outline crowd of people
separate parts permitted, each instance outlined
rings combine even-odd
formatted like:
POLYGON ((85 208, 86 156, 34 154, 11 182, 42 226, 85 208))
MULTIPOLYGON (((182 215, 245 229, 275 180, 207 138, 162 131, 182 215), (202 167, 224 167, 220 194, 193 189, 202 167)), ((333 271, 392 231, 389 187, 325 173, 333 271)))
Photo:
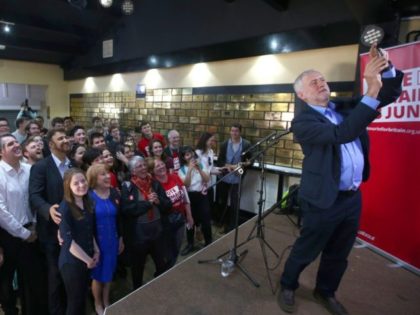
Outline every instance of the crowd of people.
POLYGON ((213 242, 212 220, 222 224, 226 233, 233 228, 233 212, 237 199, 236 195, 238 182, 236 173, 224 178, 222 200, 218 203, 213 186, 216 176, 232 171, 241 160, 242 152, 249 147, 249 142, 241 137, 241 124, 231 125, 230 138, 221 144, 221 155, 215 160, 216 136, 210 133, 202 134, 195 148, 181 145, 181 136, 177 130, 170 130, 166 137, 154 131, 146 120, 139 123, 139 137, 134 130, 121 130, 118 119, 111 119, 107 125, 101 117, 93 117, 91 129, 87 129, 69 117, 52 119, 49 131, 44 126, 44 120, 25 104, 16 119, 16 131, 11 133, 8 119, 0 118, 0 305, 5 314, 18 314, 17 299, 23 314, 84 314, 87 308, 86 301, 91 291, 96 314, 102 314, 110 302, 110 291, 117 269, 129 267, 133 290, 141 286, 147 257, 151 256, 155 269, 154 277, 159 275, 175 265, 179 255, 186 255, 201 247, 195 245, 197 228, 202 232, 205 247, 213 242), (227 192, 233 192, 229 204, 227 192), (186 247, 181 249, 186 234, 186 247))

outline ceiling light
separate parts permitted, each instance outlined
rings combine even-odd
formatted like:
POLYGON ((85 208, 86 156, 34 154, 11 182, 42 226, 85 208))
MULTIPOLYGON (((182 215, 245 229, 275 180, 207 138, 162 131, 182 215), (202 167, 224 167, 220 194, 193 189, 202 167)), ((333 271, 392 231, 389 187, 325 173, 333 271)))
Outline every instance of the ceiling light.
POLYGON ((100 3, 103 7, 108 8, 112 6, 113 0, 100 0, 100 3))
POLYGON ((6 48, 6 46, 1 44, 0 45, 0 50, 5 50, 6 48))
POLYGON ((2 25, 3 31, 5 33, 10 33, 12 29, 10 28, 14 25, 15 25, 14 23, 2 20, 0 20, 0 25, 2 25))
POLYGON ((134 5, 133 1, 129 0, 126 0, 122 3, 121 8, 123 13, 127 15, 131 15, 134 11, 134 5))

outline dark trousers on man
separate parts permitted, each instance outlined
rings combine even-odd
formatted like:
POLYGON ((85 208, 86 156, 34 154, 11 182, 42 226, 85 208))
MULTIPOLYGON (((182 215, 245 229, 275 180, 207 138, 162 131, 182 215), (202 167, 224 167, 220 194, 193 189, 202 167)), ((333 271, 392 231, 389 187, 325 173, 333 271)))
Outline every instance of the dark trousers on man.
POLYGON ((58 259, 60 251, 60 247, 58 243, 48 242, 41 243, 46 259, 47 263, 48 283, 48 301, 49 313, 52 315, 61 315, 65 314, 66 310, 66 294, 64 285, 58 266, 58 259))
POLYGON ((232 184, 226 183, 222 181, 218 184, 217 189, 218 201, 220 209, 222 209, 223 213, 221 218, 221 222, 225 227, 226 232, 233 230, 235 227, 235 212, 239 210, 238 204, 239 184, 232 184), (228 201, 230 198, 230 205, 228 205, 228 201))
POLYGON ((329 209, 323 209, 317 208, 302 200, 300 204, 303 216, 301 233, 294 245, 285 266, 281 279, 281 286, 286 289, 295 290, 298 288, 298 279, 300 274, 306 266, 316 259, 319 254, 322 253, 316 281, 316 289, 324 296, 332 298, 339 285, 347 266, 347 258, 353 246, 358 231, 361 208, 361 193, 359 191, 352 193, 344 192, 340 192, 334 204, 329 209))
POLYGON ((0 231, 4 253, 4 264, 0 269, 0 303, 5 315, 11 315, 18 314, 18 310, 16 306, 16 293, 13 288, 13 282, 15 274, 17 272, 18 288, 18 294, 21 300, 22 314, 48 314, 46 289, 44 276, 45 272, 42 254, 40 251, 38 241, 29 243, 19 238, 14 237, 5 231, 0 231))

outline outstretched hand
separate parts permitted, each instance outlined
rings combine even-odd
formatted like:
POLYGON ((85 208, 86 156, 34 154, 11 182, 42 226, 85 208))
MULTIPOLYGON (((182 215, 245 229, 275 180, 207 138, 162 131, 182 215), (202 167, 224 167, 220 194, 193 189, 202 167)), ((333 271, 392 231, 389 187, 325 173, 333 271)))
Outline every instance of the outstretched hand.
POLYGON ((373 51, 374 48, 377 49, 372 45, 369 55, 370 55, 370 59, 366 66, 364 73, 364 77, 366 81, 368 87, 366 95, 367 95, 373 98, 377 98, 379 92, 382 86, 381 71, 388 67, 388 61, 385 56, 381 56, 376 52, 375 54, 373 51))

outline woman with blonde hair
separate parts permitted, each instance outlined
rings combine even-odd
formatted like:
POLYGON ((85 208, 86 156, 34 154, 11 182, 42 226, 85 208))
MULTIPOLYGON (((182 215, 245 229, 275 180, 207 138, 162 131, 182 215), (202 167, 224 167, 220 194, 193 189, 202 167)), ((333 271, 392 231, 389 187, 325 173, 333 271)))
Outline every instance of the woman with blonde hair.
POLYGON ((120 198, 118 191, 111 187, 111 181, 110 174, 105 164, 95 164, 90 166, 87 172, 87 176, 90 190, 89 194, 94 203, 94 209, 96 225, 96 238, 101 254, 100 260, 95 268, 91 271, 92 283, 92 291, 95 303, 95 310, 97 314, 103 314, 105 308, 110 305, 109 298, 110 284, 113 278, 117 263, 117 255, 123 251, 124 246, 118 230, 118 217, 120 198))

